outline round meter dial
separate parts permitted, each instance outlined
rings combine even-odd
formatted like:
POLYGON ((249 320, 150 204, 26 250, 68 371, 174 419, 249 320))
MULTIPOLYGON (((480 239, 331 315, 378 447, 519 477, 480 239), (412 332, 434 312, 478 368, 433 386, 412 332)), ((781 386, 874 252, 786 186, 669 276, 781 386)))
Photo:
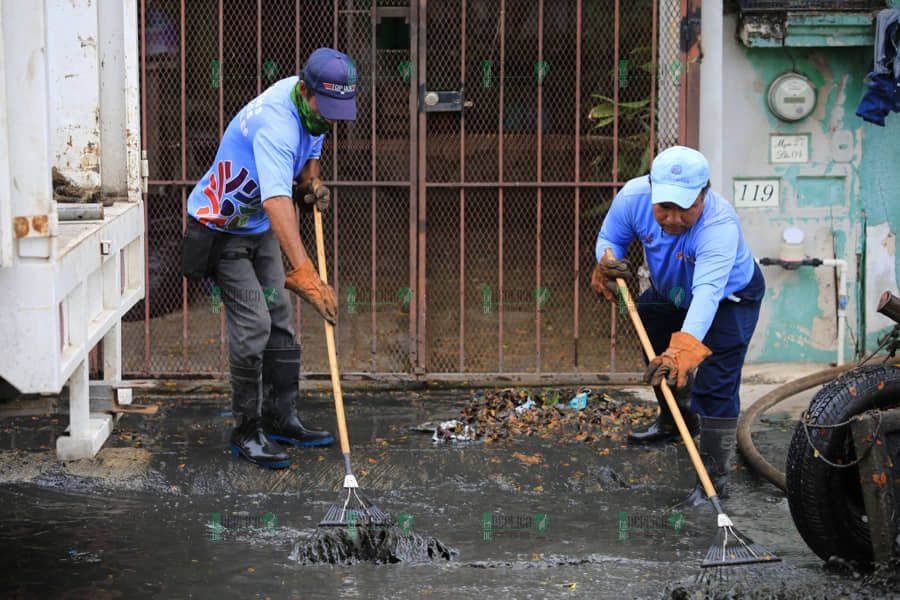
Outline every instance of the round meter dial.
POLYGON ((813 112, 816 102, 816 89, 814 85, 808 78, 796 73, 785 73, 774 80, 769 87, 768 98, 768 105, 771 112, 779 119, 785 121, 798 121, 807 117, 813 112))

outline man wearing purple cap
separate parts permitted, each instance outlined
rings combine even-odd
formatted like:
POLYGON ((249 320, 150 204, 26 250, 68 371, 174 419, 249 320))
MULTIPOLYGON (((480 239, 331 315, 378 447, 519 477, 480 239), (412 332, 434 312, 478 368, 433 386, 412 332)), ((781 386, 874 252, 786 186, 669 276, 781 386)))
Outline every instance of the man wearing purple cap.
POLYGON ((335 322, 337 306, 334 290, 319 278, 299 235, 296 210, 328 209, 331 193, 319 180, 319 159, 324 137, 335 120, 355 120, 357 73, 352 59, 335 49, 319 48, 310 55, 300 75, 279 80, 244 107, 227 126, 211 169, 196 184, 188 200, 188 223, 183 246, 183 273, 191 279, 212 277, 220 290, 228 328, 233 412, 236 426, 231 435, 231 452, 263 467, 286 468, 292 461, 278 442, 301 446, 329 445, 334 441, 329 432, 305 427, 297 413, 300 353, 291 319, 291 302, 285 288, 307 301, 329 322, 335 322), (294 268, 285 276, 282 254, 294 268))
MULTIPOLYGON (((638 298, 638 310, 657 356, 646 368, 645 380, 657 387, 664 377, 673 388, 691 432, 700 431, 699 451, 721 497, 724 493, 734 452, 736 423, 740 408, 739 389, 743 361, 759 315, 760 305, 765 289, 764 278, 744 240, 737 215, 727 201, 710 189, 708 162, 699 151, 677 145, 660 153, 653 161, 650 174, 628 181, 616 196, 600 230, 596 245, 597 265, 592 276, 592 288, 611 302, 616 302, 616 277, 631 277, 631 268, 626 260, 605 255, 609 248, 615 257, 624 257, 633 238, 641 240, 649 269, 651 286, 638 298)), ((629 440, 642 443, 674 440, 678 435, 672 416, 658 388, 654 387, 661 410, 657 420, 646 431, 633 433, 629 440)), ((707 500, 699 482, 684 504, 697 505, 707 500)))

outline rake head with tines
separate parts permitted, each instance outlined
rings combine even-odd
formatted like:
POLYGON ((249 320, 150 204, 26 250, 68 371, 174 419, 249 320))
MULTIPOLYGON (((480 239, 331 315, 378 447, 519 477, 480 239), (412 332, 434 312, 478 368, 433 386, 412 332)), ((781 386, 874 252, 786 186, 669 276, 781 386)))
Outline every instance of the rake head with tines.
POLYGON ((329 507, 325 517, 320 521, 319 526, 326 527, 368 526, 388 526, 392 524, 390 516, 373 504, 363 495, 358 492, 358 485, 353 474, 349 473, 345 476, 344 488, 339 494, 337 502, 329 507))
POLYGON ((716 539, 709 549, 707 554, 700 566, 704 567, 730 566, 781 561, 772 552, 751 540, 737 530, 730 519, 723 511, 717 497, 711 497, 710 499, 718 513, 718 526, 716 539))

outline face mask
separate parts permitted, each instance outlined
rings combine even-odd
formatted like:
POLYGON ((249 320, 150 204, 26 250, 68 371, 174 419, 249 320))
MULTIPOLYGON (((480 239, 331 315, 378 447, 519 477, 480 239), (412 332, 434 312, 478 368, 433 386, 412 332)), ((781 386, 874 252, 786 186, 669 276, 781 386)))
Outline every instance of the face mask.
POLYGON ((292 91, 293 98, 297 107, 301 122, 306 130, 313 136, 319 136, 329 132, 330 126, 327 120, 311 108, 306 98, 298 93, 296 87, 292 91))

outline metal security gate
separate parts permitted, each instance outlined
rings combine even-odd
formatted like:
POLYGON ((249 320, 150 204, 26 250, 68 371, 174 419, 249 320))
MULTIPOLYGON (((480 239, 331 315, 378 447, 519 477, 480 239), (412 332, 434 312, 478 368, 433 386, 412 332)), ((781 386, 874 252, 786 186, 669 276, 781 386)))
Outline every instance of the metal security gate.
MULTIPOLYGON (((595 237, 612 197, 627 179, 646 172, 652 150, 689 138, 686 93, 690 89, 687 6, 682 0, 333 0, 206 0, 140 0, 142 113, 149 164, 147 298, 128 315, 124 331, 125 371, 134 377, 215 374, 228 371, 223 305, 213 284, 191 285, 179 276, 179 249, 187 194, 211 161, 223 129, 242 106, 277 79, 296 74, 309 52, 320 46, 335 46, 356 59, 359 74, 358 121, 339 124, 325 142, 321 166, 333 193, 333 209, 326 214, 328 267, 339 298, 338 347, 342 372, 405 378, 565 377, 633 372, 640 367, 639 346, 626 319, 594 296, 589 287, 595 237)), ((296 323, 308 374, 328 371, 320 321, 312 310, 297 302, 296 323)), ((301 234, 309 250, 313 249, 312 219, 300 219, 301 234)))

